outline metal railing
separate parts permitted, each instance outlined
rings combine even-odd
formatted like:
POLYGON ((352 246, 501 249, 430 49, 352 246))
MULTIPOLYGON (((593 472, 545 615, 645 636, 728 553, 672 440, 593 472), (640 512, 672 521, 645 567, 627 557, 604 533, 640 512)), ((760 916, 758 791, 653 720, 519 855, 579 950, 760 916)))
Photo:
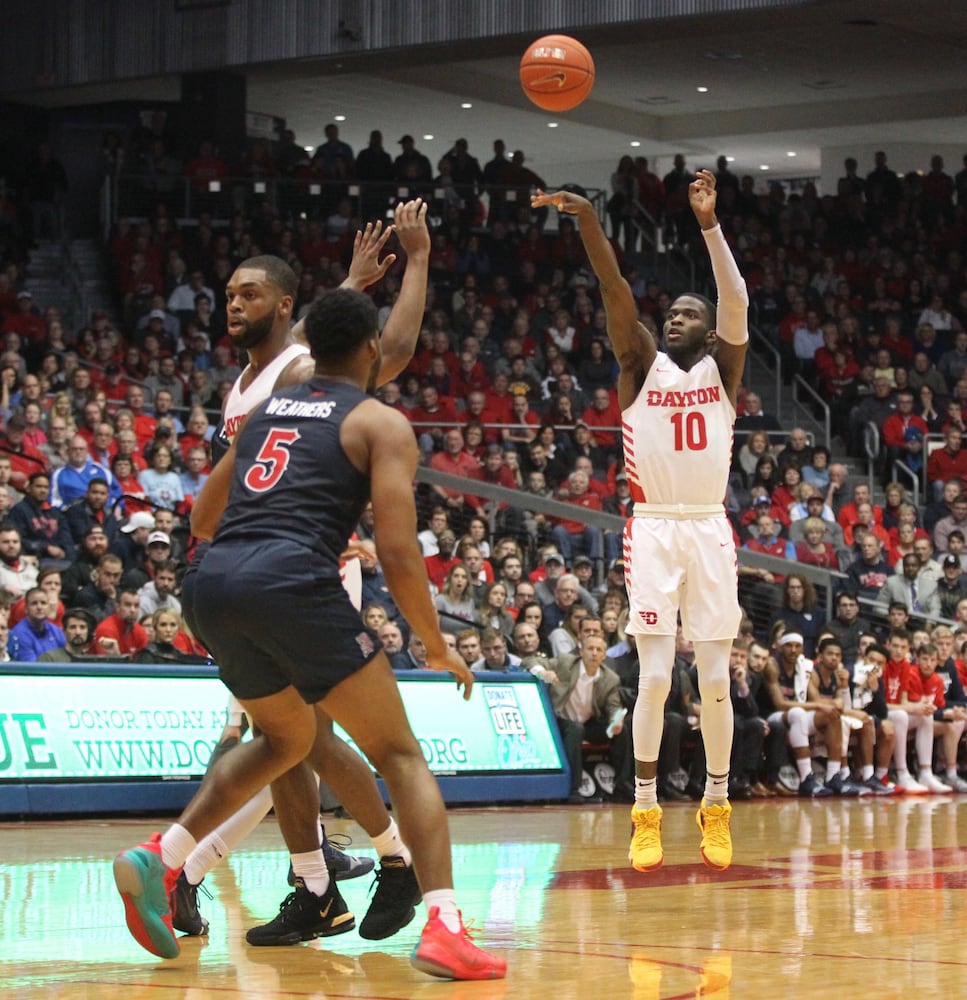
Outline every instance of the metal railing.
MULTIPOLYGON (((489 188, 471 193, 431 181, 368 182, 307 177, 303 178, 277 177, 228 177, 202 182, 186 177, 166 177, 160 183, 145 175, 123 174, 101 192, 101 210, 109 214, 100 221, 109 229, 119 218, 152 218, 159 203, 164 204, 172 215, 184 219, 196 219, 204 212, 222 221, 237 213, 254 213, 267 203, 275 214, 285 218, 303 217, 324 222, 344 198, 349 199, 351 215, 361 218, 391 217, 395 202, 419 196, 430 204, 430 213, 439 223, 444 220, 451 205, 458 207, 474 224, 495 221, 492 215, 505 220, 518 218, 522 207, 537 219, 548 217, 547 210, 531 211, 529 204, 530 190, 521 186, 489 188), (491 200, 489 191, 497 192, 499 199, 491 200)), ((603 218, 606 200, 600 189, 587 189, 588 196, 603 218)))
POLYGON ((797 410, 806 414, 809 419, 815 420, 815 412, 811 413, 808 407, 800 401, 799 392, 802 391, 811 398, 812 404, 821 410, 823 417, 821 422, 824 429, 824 445, 829 450, 831 446, 831 415, 829 405, 800 375, 796 375, 793 380, 793 387, 792 397, 794 416, 797 410))
MULTIPOLYGON (((782 422, 782 362, 780 353, 759 328, 750 325, 750 337, 757 347, 761 347, 766 355, 772 359, 772 374, 774 382, 775 416, 782 422)), ((749 350, 746 354, 744 381, 749 390, 754 388, 753 369, 762 371, 764 380, 770 376, 769 366, 757 351, 749 350)))
POLYGON ((902 484, 904 480, 908 480, 912 489, 913 496, 912 503, 919 508, 920 504, 920 473, 914 471, 905 463, 902 460, 898 459, 893 462, 893 478, 902 484), (896 473, 900 473, 900 479, 897 478, 896 473))
POLYGON ((864 451, 867 461, 867 474, 868 484, 871 496, 875 495, 876 479, 876 468, 880 453, 881 441, 879 429, 873 421, 866 423, 863 433, 863 443, 864 451))

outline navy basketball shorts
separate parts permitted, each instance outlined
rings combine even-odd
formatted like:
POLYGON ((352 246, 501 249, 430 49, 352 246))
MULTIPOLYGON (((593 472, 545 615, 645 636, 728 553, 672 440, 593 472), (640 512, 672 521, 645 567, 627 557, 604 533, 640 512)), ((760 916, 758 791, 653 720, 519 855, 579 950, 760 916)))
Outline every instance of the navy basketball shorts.
POLYGON ((382 649, 376 635, 364 626, 339 579, 337 566, 328 564, 319 553, 295 542, 277 540, 254 543, 235 541, 213 545, 198 568, 194 580, 193 611, 201 633, 219 665, 220 678, 241 702, 269 696, 293 685, 308 704, 319 702, 340 682, 362 668, 382 649))
POLYGON ((182 617, 195 637, 210 649, 201 634, 194 611, 194 600, 196 576, 199 567, 210 547, 210 541, 201 541, 197 545, 190 561, 182 578, 180 599, 182 608, 182 617))

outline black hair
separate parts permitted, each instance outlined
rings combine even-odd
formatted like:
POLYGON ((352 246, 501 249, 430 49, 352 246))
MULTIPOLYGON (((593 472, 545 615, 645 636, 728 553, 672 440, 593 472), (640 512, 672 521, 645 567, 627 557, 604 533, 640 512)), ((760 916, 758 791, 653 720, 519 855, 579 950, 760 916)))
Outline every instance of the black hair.
POLYGON ((817 646, 817 652, 821 653, 828 647, 835 646, 842 651, 842 642, 838 639, 832 636, 828 636, 822 639, 821 639, 817 646))
POLYGON ((313 302, 305 317, 305 333, 314 360, 327 364, 343 362, 353 355, 368 340, 377 336, 377 310, 369 296, 349 289, 337 288, 313 302))
POLYGON ((271 255, 261 255, 246 259, 238 267, 256 270, 263 270, 270 282, 276 285, 283 295, 295 298, 298 291, 298 279, 290 266, 281 258, 271 255))

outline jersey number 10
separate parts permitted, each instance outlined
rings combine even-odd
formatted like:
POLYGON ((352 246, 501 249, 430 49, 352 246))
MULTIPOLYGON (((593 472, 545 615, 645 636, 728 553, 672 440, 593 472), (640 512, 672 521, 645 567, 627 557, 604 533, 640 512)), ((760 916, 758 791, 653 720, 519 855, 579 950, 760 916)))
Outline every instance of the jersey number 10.
POLYGON ((676 451, 690 450, 695 451, 705 450, 708 443, 705 420, 703 414, 697 411, 675 412, 670 419, 674 428, 675 436, 674 446, 676 451))

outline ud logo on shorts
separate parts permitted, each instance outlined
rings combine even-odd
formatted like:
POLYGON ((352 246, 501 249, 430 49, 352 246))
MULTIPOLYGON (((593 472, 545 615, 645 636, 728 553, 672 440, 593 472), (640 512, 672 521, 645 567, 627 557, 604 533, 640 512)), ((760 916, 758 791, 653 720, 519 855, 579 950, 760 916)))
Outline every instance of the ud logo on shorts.
POLYGON ((658 614, 653 611, 648 610, 639 612, 639 614, 644 624, 650 626, 658 625, 658 614))

